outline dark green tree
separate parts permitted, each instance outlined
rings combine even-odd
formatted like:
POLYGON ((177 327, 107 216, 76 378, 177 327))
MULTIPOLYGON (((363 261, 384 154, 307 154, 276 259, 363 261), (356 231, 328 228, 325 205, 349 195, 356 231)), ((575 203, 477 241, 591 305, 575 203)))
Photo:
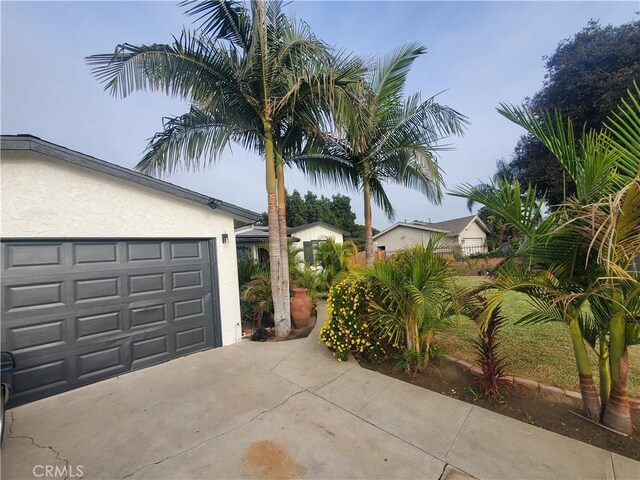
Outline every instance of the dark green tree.
MULTIPOLYGON (((589 128, 601 129, 607 116, 616 106, 632 85, 634 79, 640 79, 640 19, 618 26, 602 26, 592 19, 585 28, 572 37, 561 42, 554 53, 545 59, 547 72, 543 88, 530 99, 526 99, 526 107, 534 112, 559 109, 563 116, 571 117, 578 139, 584 124, 589 128)), ((563 202, 564 198, 575 193, 575 184, 555 157, 531 134, 522 136, 515 148, 511 165, 520 184, 534 184, 541 195, 546 191, 546 199, 552 207, 563 202)))
POLYGON ((305 224, 307 221, 306 213, 307 213, 305 200, 297 190, 294 190, 293 194, 286 196, 287 220, 287 226, 291 227, 305 224))
MULTIPOLYGON (((323 195, 319 197, 309 190, 304 196, 295 189, 292 194, 287 193, 286 199, 287 213, 287 226, 294 227, 318 221, 323 221, 349 232, 353 238, 364 238, 364 226, 356 223, 356 215, 352 209, 350 197, 346 195, 336 194, 329 198, 323 195)), ((265 211, 258 225, 268 225, 268 219, 265 211)), ((374 229, 374 235, 379 231, 374 229)))
POLYGON ((353 233, 356 228, 356 214, 352 211, 351 204, 351 198, 345 195, 337 194, 332 196, 331 203, 331 208, 335 221, 335 226, 336 226, 353 234, 353 233))

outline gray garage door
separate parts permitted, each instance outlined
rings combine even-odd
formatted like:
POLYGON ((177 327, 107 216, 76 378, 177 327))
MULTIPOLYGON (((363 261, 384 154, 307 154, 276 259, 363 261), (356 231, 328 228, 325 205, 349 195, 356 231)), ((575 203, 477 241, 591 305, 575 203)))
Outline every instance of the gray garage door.
POLYGON ((2 241, 1 313, 2 349, 14 352, 18 367, 8 378, 12 385, 12 405, 24 403, 196 351, 221 345, 215 274, 214 240, 121 240, 87 241, 2 241))

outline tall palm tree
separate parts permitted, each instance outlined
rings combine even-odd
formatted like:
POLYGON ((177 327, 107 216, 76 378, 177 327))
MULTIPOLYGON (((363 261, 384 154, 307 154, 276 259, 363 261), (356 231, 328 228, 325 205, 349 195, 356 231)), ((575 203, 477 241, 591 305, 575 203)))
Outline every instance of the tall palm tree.
POLYGON ((516 255, 518 260, 507 261, 498 270, 492 283, 489 305, 497 305, 504 291, 514 290, 526 293, 536 309, 522 320, 528 322, 562 321, 568 325, 578 369, 585 411, 588 416, 620 431, 629 433, 632 429, 626 393, 626 346, 640 342, 640 289, 637 272, 631 271, 631 264, 640 251, 640 91, 636 85, 635 91, 610 118, 605 128, 599 132, 585 131, 578 142, 574 137, 570 120, 565 123, 559 112, 536 115, 517 107, 502 105, 498 112, 527 130, 547 147, 567 170, 576 184, 576 194, 545 218, 540 217, 541 204, 535 201, 536 193, 531 188, 522 196, 517 183, 501 182, 492 190, 468 185, 459 188, 452 193, 481 203, 522 233, 525 240, 516 255), (593 381, 586 345, 593 347, 598 354, 601 383, 599 400, 593 381))
POLYGON ((442 194, 442 177, 435 153, 445 147, 438 143, 448 135, 462 135, 467 122, 465 117, 451 108, 437 103, 434 96, 422 102, 420 94, 414 94, 405 99, 404 90, 408 73, 413 62, 427 50, 419 44, 411 43, 400 48, 385 57, 366 77, 365 87, 350 97, 342 97, 337 101, 329 133, 318 131, 315 146, 321 145, 322 153, 310 152, 296 159, 311 179, 317 183, 337 183, 362 193, 364 202, 366 260, 369 264, 373 262, 372 220, 371 199, 392 219, 395 211, 382 186, 386 182, 392 182, 423 192, 431 202, 440 203, 442 194))
POLYGON ((281 1, 252 0, 249 7, 235 0, 212 0, 200 2, 189 0, 180 4, 188 7, 187 14, 196 15, 200 27, 194 31, 185 30, 170 44, 133 45, 126 43, 118 45, 113 53, 89 56, 87 60, 96 76, 110 93, 124 97, 138 90, 159 91, 188 101, 192 106, 186 114, 164 119, 163 130, 153 136, 142 159, 135 168, 149 174, 172 173, 178 169, 197 170, 217 160, 225 148, 233 142, 264 155, 269 224, 269 250, 277 336, 288 336, 290 326, 287 251, 283 159, 302 148, 305 128, 316 123, 331 89, 350 82, 361 70, 359 61, 347 59, 339 70, 334 69, 334 60, 326 46, 314 36, 306 24, 294 22, 283 13, 281 1))

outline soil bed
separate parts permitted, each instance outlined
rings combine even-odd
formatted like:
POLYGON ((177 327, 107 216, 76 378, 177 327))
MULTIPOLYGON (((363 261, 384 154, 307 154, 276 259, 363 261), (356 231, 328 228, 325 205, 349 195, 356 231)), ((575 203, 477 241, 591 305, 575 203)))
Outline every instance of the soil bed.
POLYGON ((581 413, 581 401, 563 395, 539 393, 517 386, 506 386, 502 388, 503 398, 500 402, 495 402, 483 397, 475 377, 446 361, 434 360, 424 372, 412 375, 396 369, 394 360, 387 360, 379 365, 373 366, 363 359, 357 358, 361 366, 409 383, 461 400, 513 418, 619 454, 640 461, 640 410, 631 410, 632 420, 635 428, 633 434, 627 437, 611 432, 573 414, 570 410, 581 413))

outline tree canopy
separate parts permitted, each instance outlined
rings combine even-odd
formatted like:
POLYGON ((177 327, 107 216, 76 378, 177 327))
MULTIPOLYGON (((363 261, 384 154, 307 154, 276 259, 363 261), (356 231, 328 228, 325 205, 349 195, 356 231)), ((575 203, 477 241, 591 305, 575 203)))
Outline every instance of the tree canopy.
MULTIPOLYGON (((351 197, 337 193, 330 198, 323 195, 319 197, 309 190, 304 196, 295 189, 292 194, 287 193, 286 199, 287 217, 287 226, 294 227, 319 221, 325 222, 347 231, 355 238, 364 238, 364 226, 355 222, 356 216, 351 207, 351 197)), ((267 225, 267 215, 265 211, 259 223, 263 225, 267 225)), ((379 231, 374 229, 374 234, 379 231)))
MULTIPOLYGON (((601 26, 597 21, 591 20, 586 27, 572 37, 561 42, 551 56, 545 58, 547 71, 543 88, 524 103, 528 109, 536 113, 545 110, 559 109, 564 117, 572 118, 577 139, 585 123, 588 128, 601 129, 607 116, 626 95, 634 80, 640 78, 640 20, 617 26, 601 26)), ((545 193, 550 206, 559 205, 568 196, 575 192, 575 184, 555 157, 530 133, 521 137, 515 148, 511 165, 517 179, 524 185, 531 183, 536 186, 539 194, 545 193)))

